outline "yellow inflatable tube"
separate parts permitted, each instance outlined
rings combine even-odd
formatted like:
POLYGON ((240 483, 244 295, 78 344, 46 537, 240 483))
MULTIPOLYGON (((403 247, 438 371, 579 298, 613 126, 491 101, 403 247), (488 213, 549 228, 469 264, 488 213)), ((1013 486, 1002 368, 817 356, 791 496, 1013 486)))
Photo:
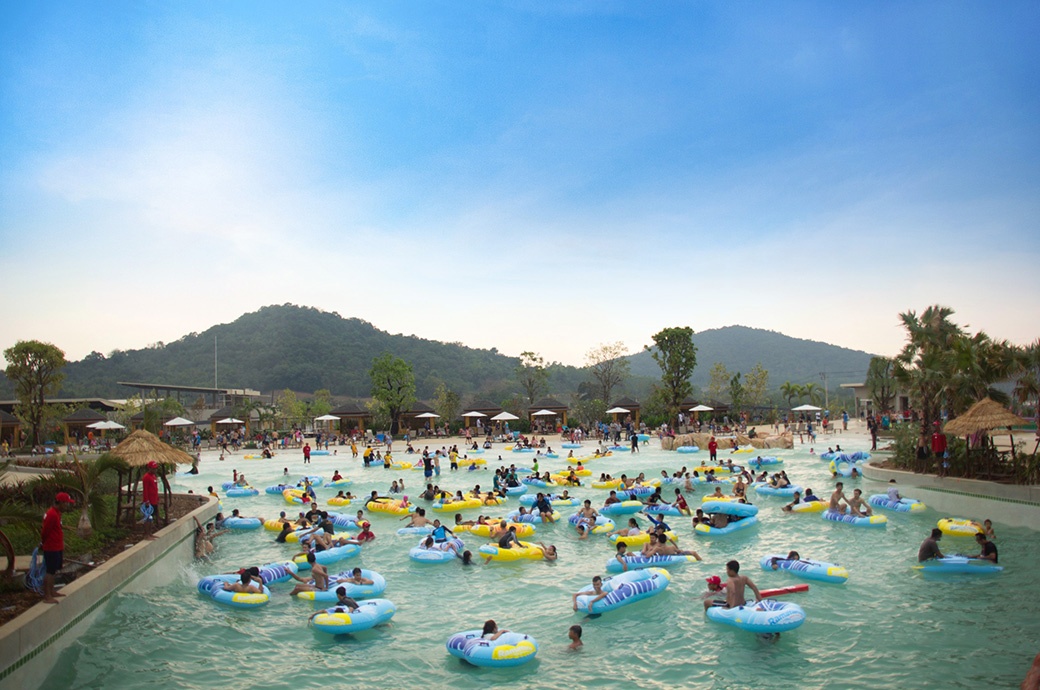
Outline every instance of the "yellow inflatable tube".
POLYGON ((542 560, 544 555, 541 547, 527 542, 520 542, 520 546, 516 546, 506 549, 501 548, 496 544, 491 544, 485 545, 479 548, 478 552, 481 556, 488 557, 493 561, 508 562, 513 562, 523 560, 542 560))
MULTIPOLYGON (((451 527, 456 532, 467 532, 485 538, 492 538, 491 532, 493 528, 498 529, 501 518, 487 524, 467 525, 460 525, 451 527)), ((525 538, 534 536, 536 530, 534 524, 524 523, 517 523, 507 522, 507 527, 512 526, 516 528, 516 535, 520 538, 525 538)))
POLYGON ((979 523, 965 519, 951 518, 943 518, 938 521, 937 526, 945 535, 953 536, 972 537, 976 534, 980 533, 984 533, 984 529, 979 523))
MULTIPOLYGON (((611 535, 610 540, 613 544, 621 543, 625 543, 628 547, 644 545, 650 541, 651 534, 644 531, 635 536, 631 536, 611 535)), ((676 535, 671 530, 664 533, 669 540, 676 540, 676 535)))

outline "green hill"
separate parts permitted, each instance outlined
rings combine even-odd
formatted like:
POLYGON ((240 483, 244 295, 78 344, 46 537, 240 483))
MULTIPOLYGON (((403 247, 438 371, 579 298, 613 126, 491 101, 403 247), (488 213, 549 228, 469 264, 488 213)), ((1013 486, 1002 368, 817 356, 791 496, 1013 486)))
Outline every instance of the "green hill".
MULTIPOLYGON (((191 333, 174 342, 139 350, 115 351, 106 356, 96 352, 66 367, 66 379, 60 397, 125 397, 133 391, 117 384, 117 380, 203 386, 213 386, 213 346, 218 338, 220 387, 251 388, 266 392, 288 388, 304 393, 327 387, 336 397, 368 397, 370 389, 368 373, 373 358, 388 351, 412 363, 415 372, 419 399, 431 399, 438 384, 443 381, 466 400, 479 397, 501 402, 520 390, 513 374, 519 360, 488 350, 387 333, 362 320, 306 307, 286 305, 266 307, 200 333, 191 333)), ((863 377, 871 355, 831 345, 788 337, 776 332, 735 326, 696 333, 699 364, 693 376, 694 385, 706 388, 711 364, 720 360, 732 371, 746 372, 759 360, 770 372, 771 389, 788 380, 795 382, 819 381, 819 372, 853 372, 831 378, 832 389, 840 382, 863 377)), ((642 399, 661 373, 647 352, 630 356, 632 376, 618 393, 642 399)), ((550 393, 566 401, 588 377, 582 369, 557 364, 550 367, 550 393)), ((0 377, 0 397, 13 398, 13 389, 6 377, 0 377)))
MULTIPOLYGON (((829 373, 828 386, 833 389, 843 382, 862 381, 873 355, 825 343, 791 337, 777 332, 741 326, 729 326, 695 333, 693 338, 697 349, 697 366, 691 379, 694 385, 703 388, 708 386, 710 369, 715 362, 722 362, 731 373, 740 372, 746 373, 759 361, 770 374, 770 388, 775 389, 787 380, 796 383, 815 382, 822 385, 821 372, 829 373)), ((632 375, 659 377, 659 368, 646 351, 630 356, 632 375)))

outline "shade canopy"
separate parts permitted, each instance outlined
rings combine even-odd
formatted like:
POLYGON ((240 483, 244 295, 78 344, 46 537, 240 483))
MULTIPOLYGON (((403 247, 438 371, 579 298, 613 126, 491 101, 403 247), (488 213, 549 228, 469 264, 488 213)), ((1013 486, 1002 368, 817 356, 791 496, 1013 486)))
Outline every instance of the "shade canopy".
POLYGON ((315 418, 315 421, 339 421, 341 418, 331 414, 327 414, 315 418))
POLYGON ((431 412, 426 412, 416 415, 416 418, 439 418, 441 415, 431 412))
POLYGON ((606 411, 607 414, 615 414, 628 413, 631 411, 625 408, 619 407, 614 407, 606 411))
POLYGON ((791 409, 793 411, 820 411, 822 408, 809 404, 805 404, 791 409))
POLYGON ((87 428, 102 430, 121 430, 126 428, 126 427, 113 421, 107 421, 97 422, 87 425, 87 428))
POLYGON ((714 408, 703 404, 699 404, 689 409, 690 412, 700 412, 713 411, 714 408))
POLYGON ((192 456, 163 442, 153 434, 145 430, 141 429, 133 432, 110 452, 113 456, 123 459, 130 467, 141 467, 152 461, 162 464, 191 464, 195 461, 192 456))
POLYGON ((1029 424, 1027 420, 1011 412, 990 398, 986 397, 973 405, 966 413, 946 423, 943 429, 945 433, 957 436, 966 436, 982 431, 987 431, 995 428, 1029 424))
POLYGON ((515 421, 520 418, 508 412, 504 411, 504 412, 498 414, 491 418, 493 422, 494 421, 515 421))
POLYGON ((184 426, 193 425, 196 423, 183 417, 176 417, 164 423, 164 426, 184 426))
POLYGON ((556 416, 559 414, 548 409, 543 409, 532 413, 532 416, 556 416))
POLYGON ((233 417, 229 417, 215 422, 217 424, 240 424, 244 423, 243 421, 233 417))
POLYGON ((460 416, 466 418, 487 417, 487 415, 481 412, 475 411, 470 411, 460 416))

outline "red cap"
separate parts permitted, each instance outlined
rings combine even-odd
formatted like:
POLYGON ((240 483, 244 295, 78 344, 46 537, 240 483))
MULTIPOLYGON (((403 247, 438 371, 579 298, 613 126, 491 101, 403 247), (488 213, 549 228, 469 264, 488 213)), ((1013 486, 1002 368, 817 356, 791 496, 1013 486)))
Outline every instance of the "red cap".
POLYGON ((154 461, 149 461, 146 466, 149 469, 153 469, 151 470, 157 469, 159 465, 154 461))
POLYGON ((718 586, 721 585, 721 579, 718 575, 713 575, 705 579, 707 583, 718 586))
POLYGON ((55 503, 66 503, 73 504, 74 501, 67 492, 59 492, 55 497, 55 503))

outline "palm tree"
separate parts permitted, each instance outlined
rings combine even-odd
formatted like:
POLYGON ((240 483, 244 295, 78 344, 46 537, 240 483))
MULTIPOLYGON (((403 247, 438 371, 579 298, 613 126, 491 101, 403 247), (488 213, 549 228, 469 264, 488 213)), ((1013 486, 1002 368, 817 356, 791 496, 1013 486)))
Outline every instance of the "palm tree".
POLYGON ((929 425, 937 421, 946 402, 944 391, 949 382, 951 359, 948 355, 955 341, 964 335, 962 329, 949 320, 954 310, 940 305, 929 306, 919 317, 913 310, 900 314, 900 319, 907 332, 908 341, 895 360, 895 376, 907 390, 915 405, 921 412, 921 436, 924 441, 930 436, 929 425))
POLYGON ((48 476, 42 476, 29 483, 33 489, 44 487, 58 491, 66 491, 78 496, 81 503, 81 513, 77 533, 81 538, 87 538, 92 534, 94 526, 102 523, 107 512, 106 496, 110 493, 104 489, 102 478, 110 471, 127 471, 128 467, 123 460, 106 453, 89 462, 82 462, 72 453, 75 469, 56 471, 48 476))
POLYGON ((800 400, 803 396, 803 387, 798 384, 792 384, 789 380, 780 386, 781 393, 787 400, 789 408, 793 406, 793 402, 796 398, 800 400))
POLYGON ((817 406, 822 402, 823 396, 822 388, 818 384, 811 382, 802 385, 802 390, 804 397, 808 397, 811 404, 817 406))
POLYGON ((949 359, 949 376, 942 392, 948 404, 951 415, 961 414, 977 401, 987 396, 1004 405, 1010 404, 1010 397, 1002 391, 993 387, 993 383, 1010 378, 1020 367, 1017 348, 1006 341, 994 341, 982 331, 972 336, 963 336, 954 340, 951 349, 945 354, 949 359))

